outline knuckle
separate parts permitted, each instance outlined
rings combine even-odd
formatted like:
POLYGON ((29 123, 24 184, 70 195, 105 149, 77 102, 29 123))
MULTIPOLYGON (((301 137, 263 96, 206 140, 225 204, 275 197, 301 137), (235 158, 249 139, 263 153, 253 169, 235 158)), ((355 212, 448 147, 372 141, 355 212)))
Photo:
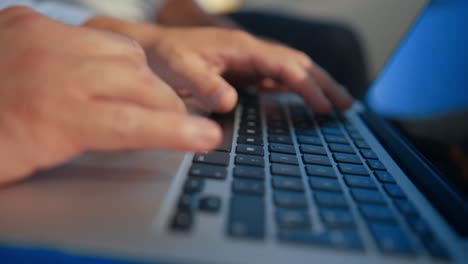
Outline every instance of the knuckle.
POLYGON ((242 42, 250 42, 253 38, 250 34, 245 31, 237 29, 235 29, 230 31, 230 35, 232 36, 234 40, 242 42))
POLYGON ((173 48, 168 51, 168 61, 167 61, 169 68, 176 70, 180 70, 184 71, 189 68, 190 68, 193 62, 194 58, 194 56, 184 48, 173 48))
POLYGON ((34 13, 33 9, 30 8, 25 6, 17 5, 18 6, 13 6, 0 10, 0 14, 3 15, 16 16, 25 13, 34 13))
POLYGON ((301 51, 297 51, 297 55, 302 64, 308 69, 311 69, 313 65, 313 63, 310 57, 305 53, 301 51))
POLYGON ((7 18, 4 23, 5 23, 7 27, 15 28, 17 27, 22 28, 22 30, 29 28, 36 25, 43 19, 43 16, 39 13, 30 8, 22 6, 14 6, 8 8, 1 11, 0 15, 5 15, 7 18))
POLYGON ((137 41, 132 39, 126 38, 126 40, 130 49, 132 50, 132 54, 137 58, 141 60, 142 59, 144 59, 146 62, 146 54, 143 48, 137 41))
POLYGON ((130 110, 124 107, 118 107, 113 110, 112 116, 113 122, 111 122, 112 126, 112 130, 117 137, 123 140, 127 140, 133 137, 138 130, 139 125, 136 119, 130 110))
POLYGON ((309 75, 301 68, 295 63, 284 63, 279 66, 280 68, 280 75, 283 79, 290 80, 293 84, 297 85, 301 85, 307 82, 309 78, 309 75))

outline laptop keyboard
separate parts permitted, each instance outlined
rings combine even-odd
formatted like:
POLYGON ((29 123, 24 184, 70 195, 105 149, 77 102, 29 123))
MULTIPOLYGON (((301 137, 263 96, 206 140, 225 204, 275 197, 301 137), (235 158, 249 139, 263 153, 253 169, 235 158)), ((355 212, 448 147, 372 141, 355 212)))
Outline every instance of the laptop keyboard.
POLYGON ((363 232, 371 235, 374 246, 382 253, 413 256, 425 252, 433 257, 447 259, 449 255, 416 209, 356 128, 339 115, 313 116, 305 106, 296 104, 286 105, 279 103, 266 105, 262 114, 258 98, 253 96, 243 98, 238 131, 233 131, 234 116, 226 117, 219 120, 225 131, 225 140, 217 151, 195 155, 170 221, 170 231, 189 234, 191 230, 196 228, 196 214, 222 214, 226 226, 224 235, 237 239, 276 240, 281 243, 328 247, 338 249, 365 251, 369 246, 364 243, 363 232), (230 186, 230 198, 224 202, 219 196, 204 194, 204 185, 210 181, 221 182, 230 186), (273 226, 274 236, 267 232, 268 226, 273 226), (267 208, 273 208, 269 214, 267 208), (220 209, 228 206, 227 210, 220 209))

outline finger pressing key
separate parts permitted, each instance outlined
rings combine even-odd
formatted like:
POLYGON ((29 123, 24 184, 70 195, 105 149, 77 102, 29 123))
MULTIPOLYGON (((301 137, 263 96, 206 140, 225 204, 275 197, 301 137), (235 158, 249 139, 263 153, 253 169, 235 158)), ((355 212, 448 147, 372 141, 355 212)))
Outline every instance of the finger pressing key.
POLYGON ((202 152, 211 150, 217 147, 221 143, 222 133, 220 127, 215 123, 205 118, 189 116, 185 114, 170 112, 154 111, 136 106, 107 102, 105 103, 97 103, 87 111, 89 114, 85 124, 80 132, 81 139, 93 150, 158 149, 202 152))

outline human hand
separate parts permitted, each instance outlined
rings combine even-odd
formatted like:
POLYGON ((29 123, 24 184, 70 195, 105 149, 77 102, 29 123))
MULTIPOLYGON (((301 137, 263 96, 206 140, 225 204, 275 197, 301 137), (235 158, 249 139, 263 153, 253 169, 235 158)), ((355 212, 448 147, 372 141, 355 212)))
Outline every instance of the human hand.
POLYGON ((87 150, 105 151, 143 149, 166 149, 204 151, 214 148, 221 140, 220 127, 207 119, 188 116, 182 102, 170 87, 154 75, 147 65, 144 51, 137 43, 117 34, 79 27, 67 26, 51 20, 27 8, 13 7, 0 12, 0 121, 0 184, 21 179, 38 169, 42 169, 57 165, 87 150))
POLYGON ((258 39, 243 31, 212 28, 165 28, 146 25, 139 27, 139 36, 147 37, 142 43, 145 48, 150 64, 154 71, 172 87, 176 89, 188 90, 209 106, 215 111, 222 112, 230 111, 234 107, 237 97, 235 89, 227 82, 225 78, 248 81, 252 84, 258 84, 264 88, 276 90, 287 90, 295 92, 301 96, 315 112, 324 113, 331 111, 333 106, 339 110, 343 110, 351 106, 353 99, 345 89, 337 83, 319 66, 303 53, 278 44, 258 39))

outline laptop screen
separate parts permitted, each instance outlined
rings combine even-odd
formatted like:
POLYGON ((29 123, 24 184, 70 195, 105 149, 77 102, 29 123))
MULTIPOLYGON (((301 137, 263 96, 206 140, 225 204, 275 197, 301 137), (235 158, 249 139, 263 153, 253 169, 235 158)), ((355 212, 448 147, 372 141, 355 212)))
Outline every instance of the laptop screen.
POLYGON ((372 110, 389 119, 394 121, 395 127, 408 137, 413 144, 444 176, 447 181, 467 199, 468 195, 468 48, 468 35, 465 30, 468 26, 468 1, 460 0, 437 0, 430 3, 368 92, 366 102, 372 110))

